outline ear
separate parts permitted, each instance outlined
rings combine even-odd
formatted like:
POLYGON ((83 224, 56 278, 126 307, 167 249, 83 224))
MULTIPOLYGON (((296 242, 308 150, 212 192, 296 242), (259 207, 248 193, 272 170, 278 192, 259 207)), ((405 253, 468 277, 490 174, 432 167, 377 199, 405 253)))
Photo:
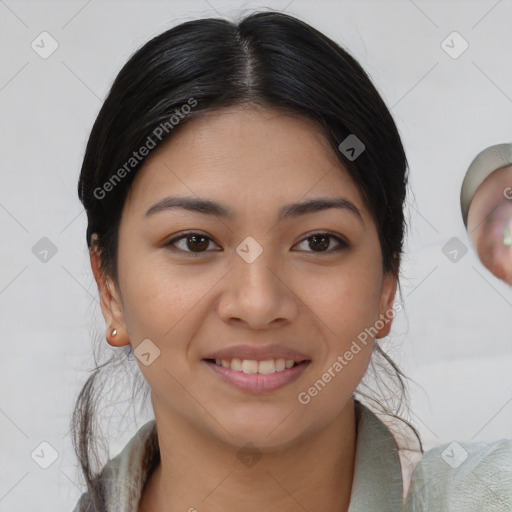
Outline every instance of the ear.
POLYGON ((384 326, 379 331, 375 338, 383 338, 389 334, 394 316, 395 310, 393 309, 393 305, 396 293, 398 277, 392 272, 389 271, 384 274, 381 295, 380 315, 378 320, 379 324, 384 323, 384 326), (393 315, 389 315, 392 310, 393 315))
POLYGON ((99 291, 102 312, 107 326, 106 335, 107 341, 110 345, 117 346, 129 345, 130 341, 125 325, 123 308, 121 298, 116 286, 111 278, 105 276, 101 269, 100 256, 96 244, 92 243, 90 250, 90 258, 91 266, 99 291), (112 336, 112 329, 117 329, 117 334, 112 336))

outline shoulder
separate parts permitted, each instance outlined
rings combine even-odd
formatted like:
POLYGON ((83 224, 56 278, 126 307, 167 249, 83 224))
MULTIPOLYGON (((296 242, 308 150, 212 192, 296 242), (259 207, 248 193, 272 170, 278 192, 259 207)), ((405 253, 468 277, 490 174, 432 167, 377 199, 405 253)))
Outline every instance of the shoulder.
POLYGON ((477 512, 487 511, 492 512, 510 512, 512 508, 512 439, 503 439, 490 443, 471 443, 454 441, 432 448, 424 454, 414 471, 405 504, 405 511, 410 512, 420 512, 430 510, 477 512))
POLYGON ((95 476, 91 484, 92 488, 80 496, 73 512, 87 512, 119 510, 131 512, 137 504, 148 476, 156 466, 160 459, 156 421, 153 419, 144 424, 123 448, 121 452, 105 464, 99 475, 95 476))

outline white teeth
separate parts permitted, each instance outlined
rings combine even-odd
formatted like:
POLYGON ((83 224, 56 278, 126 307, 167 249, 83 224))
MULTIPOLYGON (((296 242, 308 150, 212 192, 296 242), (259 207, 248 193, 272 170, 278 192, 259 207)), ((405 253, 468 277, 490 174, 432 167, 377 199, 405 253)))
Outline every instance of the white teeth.
POLYGON ((258 362, 254 360, 243 360, 242 363, 242 371, 245 373, 257 373, 258 371, 258 362))
POLYGON ((250 374, 258 373, 263 374, 267 374, 281 371, 286 368, 290 368, 294 366, 295 362, 294 360, 286 360, 283 358, 260 361, 234 358, 232 360, 220 359, 215 359, 216 365, 232 369, 232 370, 250 374))
POLYGON ((242 371, 242 360, 235 358, 231 360, 231 369, 237 371, 242 371))
POLYGON ((258 372, 262 374, 274 373, 276 371, 275 364, 274 360, 270 359, 272 360, 260 361, 258 367, 258 372))
MULTIPOLYGON (((275 371, 281 371, 285 369, 286 365, 286 361, 283 359, 277 359, 275 362, 275 371)), ((292 367, 293 365, 293 361, 291 360, 289 361, 292 361, 292 367)))

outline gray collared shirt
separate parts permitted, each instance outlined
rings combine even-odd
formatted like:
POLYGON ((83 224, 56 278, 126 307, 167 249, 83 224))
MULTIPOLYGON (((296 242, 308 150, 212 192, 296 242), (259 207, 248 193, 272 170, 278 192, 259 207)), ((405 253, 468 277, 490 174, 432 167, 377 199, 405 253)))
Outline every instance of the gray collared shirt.
MULTIPOLYGON (((490 443, 446 443, 425 452, 413 471, 407 495, 403 499, 403 477, 397 446, 393 435, 380 419, 364 405, 355 400, 357 424, 356 454, 349 512, 512 512, 512 439, 504 439, 490 443)), ((137 512, 143 488, 149 476, 161 460, 155 420, 151 420, 141 427, 120 453, 106 464, 99 477, 102 499, 101 510, 108 512, 137 512)), ((97 510, 86 491, 80 498, 73 512, 93 512, 97 510)))

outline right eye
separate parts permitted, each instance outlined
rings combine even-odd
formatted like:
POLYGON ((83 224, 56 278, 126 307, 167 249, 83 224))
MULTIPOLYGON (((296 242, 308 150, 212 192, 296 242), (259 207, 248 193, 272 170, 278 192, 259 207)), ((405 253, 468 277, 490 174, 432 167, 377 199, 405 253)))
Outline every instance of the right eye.
POLYGON ((198 232, 188 232, 172 239, 164 245, 167 247, 172 247, 172 250, 177 247, 177 250, 186 253, 193 255, 198 255, 204 252, 212 252, 206 250, 208 247, 210 242, 214 241, 208 236, 198 232), (182 243, 180 248, 177 246, 178 242, 182 243))

